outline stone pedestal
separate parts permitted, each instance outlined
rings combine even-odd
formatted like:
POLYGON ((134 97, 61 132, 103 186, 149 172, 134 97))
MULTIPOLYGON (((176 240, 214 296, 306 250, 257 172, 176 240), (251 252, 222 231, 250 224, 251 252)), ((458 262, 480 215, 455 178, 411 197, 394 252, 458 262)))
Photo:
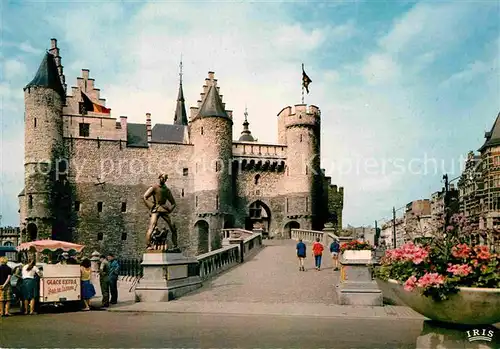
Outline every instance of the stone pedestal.
POLYGON ((199 275, 197 259, 185 257, 181 252, 170 252, 152 251, 143 254, 143 261, 142 263, 144 275, 135 289, 135 298, 136 302, 166 302, 172 300, 203 286, 199 275))
POLYGON ((339 300, 339 304, 344 305, 373 306, 383 306, 383 296, 376 283, 372 278, 371 272, 369 267, 372 262, 371 255, 365 259, 347 259, 342 253, 339 259, 341 266, 341 278, 340 283, 337 287, 337 295, 339 300))

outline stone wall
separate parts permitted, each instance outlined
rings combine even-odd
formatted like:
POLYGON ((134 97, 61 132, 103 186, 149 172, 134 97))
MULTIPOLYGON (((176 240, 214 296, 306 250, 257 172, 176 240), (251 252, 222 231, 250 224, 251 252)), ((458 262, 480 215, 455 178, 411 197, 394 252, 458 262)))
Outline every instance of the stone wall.
MULTIPOLYGON (((158 174, 163 173, 169 174, 167 184, 171 189, 178 206, 172 217, 178 229, 179 244, 193 253, 197 247, 195 241, 190 245, 192 228, 193 186, 193 173, 191 163, 193 146, 176 144, 153 144, 148 148, 132 148, 120 147, 120 142, 77 139, 65 139, 71 155, 69 178, 75 185, 73 204, 75 235, 77 241, 88 245, 89 250, 97 249, 101 251, 113 252, 122 257, 139 257, 145 245, 145 235, 150 214, 142 201, 142 197, 147 188, 158 181, 158 174)), ((161 219, 158 226, 162 228, 165 224, 161 219)))

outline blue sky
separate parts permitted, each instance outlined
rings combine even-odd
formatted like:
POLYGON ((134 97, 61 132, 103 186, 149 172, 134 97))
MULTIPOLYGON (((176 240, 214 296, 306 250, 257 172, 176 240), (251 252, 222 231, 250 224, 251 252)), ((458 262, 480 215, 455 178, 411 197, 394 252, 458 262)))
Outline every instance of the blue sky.
POLYGON ((441 188, 443 169, 453 178, 460 174, 460 162, 469 150, 478 149, 500 110, 500 78, 499 74, 500 40, 500 4, 495 1, 412 2, 408 1, 356 1, 287 3, 169 2, 134 3, 110 2, 100 4, 96 2, 16 2, 2 1, 1 54, 2 72, 0 78, 1 139, 0 210, 3 225, 18 225, 17 196, 23 186, 23 86, 31 80, 52 37, 58 38, 68 88, 75 84, 82 68, 88 68, 114 116, 127 115, 130 122, 144 122, 146 112, 151 112, 153 122, 172 123, 177 88, 178 64, 182 52, 184 63, 185 94, 188 105, 195 105, 208 70, 215 71, 227 108, 234 110, 235 137, 241 132, 244 108, 247 104, 252 133, 264 142, 276 142, 276 114, 285 106, 300 103, 301 62, 312 80, 306 102, 320 106, 322 113, 322 163, 333 182, 345 187, 344 223, 355 225, 372 224, 375 219, 390 217, 392 206, 400 207, 415 199, 426 198, 441 188))

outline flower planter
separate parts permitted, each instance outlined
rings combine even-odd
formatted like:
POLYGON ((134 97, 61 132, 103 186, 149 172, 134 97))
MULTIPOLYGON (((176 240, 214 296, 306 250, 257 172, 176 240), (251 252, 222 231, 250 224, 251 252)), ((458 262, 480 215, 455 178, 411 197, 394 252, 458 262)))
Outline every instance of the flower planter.
POLYGON ((437 302, 429 297, 422 295, 418 289, 411 291, 404 290, 404 286, 395 280, 384 281, 377 278, 377 283, 382 284, 393 293, 399 299, 412 309, 430 319, 442 322, 467 325, 488 325, 500 322, 500 289, 494 288, 475 288, 463 287, 459 288, 459 292, 450 296, 448 300, 437 302))
POLYGON ((349 260, 371 260, 372 258, 372 251, 370 250, 347 250, 343 252, 343 258, 349 260))

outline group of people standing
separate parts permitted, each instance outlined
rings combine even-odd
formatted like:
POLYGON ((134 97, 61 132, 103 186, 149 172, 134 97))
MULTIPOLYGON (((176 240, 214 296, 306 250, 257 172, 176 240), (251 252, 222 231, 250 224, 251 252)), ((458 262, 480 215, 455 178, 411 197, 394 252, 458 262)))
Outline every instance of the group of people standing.
MULTIPOLYGON (((314 257, 315 263, 315 268, 317 271, 321 271, 322 258, 324 247, 321 243, 318 237, 312 246, 312 253, 314 257)), ((300 239, 296 246, 297 255, 299 262, 299 271, 305 271, 304 262, 307 255, 307 248, 305 243, 300 239)), ((329 248, 332 257, 334 270, 337 271, 338 269, 338 257, 340 250, 340 245, 337 239, 334 239, 329 248)))
MULTIPOLYGON (((42 277, 42 271, 36 266, 36 262, 34 258, 30 259, 24 266, 18 267, 13 270, 7 264, 8 261, 6 257, 0 257, 0 316, 11 316, 10 309, 11 302, 15 299, 14 294, 20 302, 21 312, 27 315, 36 315, 35 306, 39 291, 39 277, 42 277)), ((118 292, 117 285, 120 266, 112 253, 107 256, 103 255, 100 256, 99 274, 99 280, 102 293, 102 306, 107 308, 111 304, 117 304, 118 292)), ((80 264, 81 290, 81 298, 84 304, 84 311, 90 310, 90 299, 96 295, 95 287, 92 283, 92 272, 91 263, 88 258, 84 258, 80 264)), ((76 260, 71 260, 65 252, 59 262, 61 264, 79 264, 76 260)))
POLYGON ((21 309, 25 315, 32 315, 36 314, 35 309, 35 303, 38 293, 38 287, 37 276, 40 276, 41 272, 37 267, 35 261, 31 260, 26 264, 20 268, 17 268, 13 271, 7 264, 8 261, 6 257, 0 257, 0 316, 10 316, 10 305, 13 299, 13 292, 14 291, 21 302, 21 309), (12 291, 11 280, 14 275, 18 280, 15 289, 12 291))

